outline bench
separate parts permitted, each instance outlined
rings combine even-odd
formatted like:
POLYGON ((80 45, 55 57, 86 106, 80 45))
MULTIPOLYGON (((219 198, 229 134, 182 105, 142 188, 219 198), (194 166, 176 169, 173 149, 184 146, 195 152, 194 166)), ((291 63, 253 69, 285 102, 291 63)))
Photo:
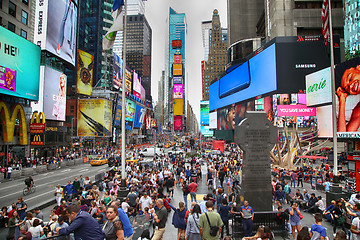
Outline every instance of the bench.
MULTIPOLYGON (((253 235, 255 234, 259 226, 268 226, 274 234, 282 237, 285 238, 288 236, 288 231, 286 228, 285 218, 282 215, 282 213, 273 211, 266 211, 262 212, 255 212, 254 216, 253 225, 253 235)), ((232 219, 232 237, 235 239, 241 239, 244 235, 243 231, 242 218, 239 212, 235 214, 233 214, 232 219)))

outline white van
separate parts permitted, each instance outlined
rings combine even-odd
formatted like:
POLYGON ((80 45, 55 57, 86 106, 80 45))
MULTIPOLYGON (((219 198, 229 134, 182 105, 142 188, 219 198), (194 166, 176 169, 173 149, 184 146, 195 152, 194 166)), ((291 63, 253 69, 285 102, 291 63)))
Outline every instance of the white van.
POLYGON ((156 155, 162 155, 163 153, 163 152, 161 148, 146 148, 144 149, 139 152, 139 156, 144 157, 152 157, 156 155))

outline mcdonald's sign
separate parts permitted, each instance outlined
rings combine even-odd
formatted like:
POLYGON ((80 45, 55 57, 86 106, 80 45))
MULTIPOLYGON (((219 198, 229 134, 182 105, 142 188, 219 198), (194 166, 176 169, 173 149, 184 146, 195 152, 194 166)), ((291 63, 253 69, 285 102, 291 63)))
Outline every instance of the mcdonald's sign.
POLYGON ((44 133, 45 127, 45 116, 43 112, 38 112, 40 113, 34 112, 32 115, 30 122, 30 133, 36 133, 40 134, 44 133))
POLYGON ((30 137, 30 145, 44 145, 44 134, 37 134, 39 133, 33 134, 31 132, 30 137))
POLYGON ((14 135, 16 119, 20 120, 19 121, 19 139, 20 145, 27 145, 27 127, 25 115, 23 107, 19 104, 16 104, 12 109, 12 113, 10 116, 10 112, 8 107, 5 102, 1 101, 0 102, 0 112, 3 130, 3 138, 4 142, 8 143, 12 143, 14 135))

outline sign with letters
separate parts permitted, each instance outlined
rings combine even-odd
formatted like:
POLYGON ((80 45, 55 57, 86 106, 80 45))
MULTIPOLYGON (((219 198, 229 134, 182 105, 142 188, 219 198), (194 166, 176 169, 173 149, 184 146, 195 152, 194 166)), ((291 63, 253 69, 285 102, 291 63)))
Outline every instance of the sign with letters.
POLYGON ((30 122, 30 145, 44 145, 45 141, 45 137, 44 133, 45 127, 45 114, 42 112, 36 113, 38 112, 34 112, 32 115, 30 122))

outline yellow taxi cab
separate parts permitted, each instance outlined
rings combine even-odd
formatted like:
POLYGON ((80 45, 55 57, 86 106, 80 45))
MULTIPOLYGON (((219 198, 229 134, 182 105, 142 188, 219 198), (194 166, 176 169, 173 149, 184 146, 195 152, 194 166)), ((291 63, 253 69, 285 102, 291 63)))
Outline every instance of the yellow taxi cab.
POLYGON ((165 144, 164 146, 165 148, 169 148, 171 146, 169 144, 165 144))
POLYGON ((127 157, 129 158, 126 158, 126 162, 131 163, 138 164, 136 163, 140 160, 137 158, 131 157, 127 157))
POLYGON ((104 164, 107 164, 108 160, 107 158, 101 157, 97 157, 95 158, 90 160, 90 165, 95 166, 100 166, 104 164))

